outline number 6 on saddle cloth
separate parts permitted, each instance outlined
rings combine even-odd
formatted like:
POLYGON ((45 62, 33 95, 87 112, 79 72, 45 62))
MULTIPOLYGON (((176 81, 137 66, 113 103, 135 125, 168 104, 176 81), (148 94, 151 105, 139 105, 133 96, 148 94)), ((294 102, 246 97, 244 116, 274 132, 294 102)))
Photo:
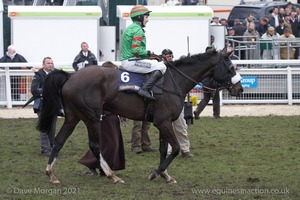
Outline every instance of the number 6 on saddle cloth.
MULTIPOLYGON (((136 73, 123 70, 120 70, 119 68, 118 73, 119 91, 127 91, 138 92, 140 88, 147 80, 150 76, 151 73, 145 74, 136 73)), ((155 84, 151 89, 154 94, 162 94, 162 87, 164 78, 162 76, 155 84)))

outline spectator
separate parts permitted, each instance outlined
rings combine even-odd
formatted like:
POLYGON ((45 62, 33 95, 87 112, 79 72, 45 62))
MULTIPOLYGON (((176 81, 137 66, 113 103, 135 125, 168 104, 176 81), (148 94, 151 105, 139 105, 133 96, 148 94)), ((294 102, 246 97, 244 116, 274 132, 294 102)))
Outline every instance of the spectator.
POLYGON ((292 34, 296 37, 299 37, 299 24, 296 13, 295 11, 292 11, 290 21, 292 34))
MULTIPOLYGON (((12 45, 11 45, 7 47, 7 51, 5 55, 1 58, 0 59, 0 63, 15 63, 19 62, 23 63, 28 61, 21 55, 17 53, 14 46, 12 45)), ((21 77, 19 76, 10 76, 11 86, 11 97, 13 101, 21 100, 20 99, 20 82, 21 77)), ((11 69, 21 69, 21 67, 15 67, 11 69)))
POLYGON ((212 21, 210 25, 221 25, 221 23, 219 23, 219 17, 215 16, 212 18, 212 21))
POLYGON ((234 31, 233 27, 229 27, 227 28, 228 36, 235 36, 235 29, 234 31))
POLYGON ((289 28, 290 32, 291 33, 292 33, 291 20, 291 14, 286 14, 284 20, 284 26, 288 28, 289 28))
POLYGON ((210 44, 211 42, 211 47, 215 48, 216 50, 217 48, 214 42, 215 41, 215 37, 212 35, 211 34, 211 39, 210 44))
POLYGON ((284 30, 284 34, 279 37, 282 39, 286 39, 287 41, 287 42, 283 42, 279 44, 282 46, 285 46, 280 48, 280 55, 281 59, 294 59, 294 55, 295 49, 291 46, 295 44, 294 43, 288 42, 289 39, 294 39, 295 37, 291 32, 289 28, 285 28, 284 30))
POLYGON ((93 65, 97 65, 98 63, 95 55, 89 50, 88 49, 89 47, 87 43, 86 42, 82 42, 81 45, 81 50, 77 56, 75 58, 72 65, 75 71, 77 71, 85 67, 86 67, 93 65))
POLYGON ((283 19, 279 19, 279 26, 276 27, 275 30, 279 35, 282 35, 284 31, 285 28, 289 28, 285 26, 284 21, 283 19))
POLYGON ((255 30, 255 26, 254 22, 250 22, 248 28, 244 34, 244 38, 243 38, 246 43, 247 47, 250 48, 247 52, 247 59, 254 59, 258 56, 255 56, 256 50, 256 45, 255 41, 257 41, 260 37, 259 33, 255 30))
POLYGON ((300 8, 298 6, 296 9, 296 17, 298 20, 299 23, 300 21, 300 8))
POLYGON ((250 13, 250 15, 249 13, 247 17, 242 23, 242 25, 246 27, 247 29, 249 27, 249 23, 253 22, 254 24, 254 15, 250 13))
POLYGON ((139 154, 143 152, 154 152, 158 150, 152 148, 151 145, 151 143, 149 135, 149 131, 151 123, 147 121, 135 121, 134 119, 133 124, 133 125, 131 137, 131 149, 133 153, 139 154))
POLYGON ((63 5, 63 0, 46 0, 45 3, 45 5, 61 5, 59 6, 63 5))
POLYGON ((265 33, 267 32, 268 26, 268 18, 265 17, 261 19, 257 27, 257 29, 256 29, 260 36, 260 37, 265 33))
POLYGON ((197 5, 198 1, 199 0, 182 0, 182 5, 197 5))
MULTIPOLYGON (((238 36, 243 36, 243 35, 247 29, 246 27, 242 25, 239 19, 235 19, 234 21, 234 25, 233 28, 235 32, 235 35, 238 36)), ((240 38, 238 40, 242 41, 244 39, 240 38)))
POLYGON ((219 22, 221 22, 219 23, 227 28, 228 24, 227 25, 227 20, 223 18, 221 18, 219 22))
POLYGON ((284 20, 285 13, 285 9, 282 7, 280 7, 278 12, 279 20, 281 19, 284 20))
MULTIPOLYGON (((220 115, 220 99, 218 87, 220 85, 211 77, 207 77, 202 80, 202 85, 204 98, 202 99, 193 113, 196 120, 200 118, 199 116, 204 109, 208 104, 210 99, 212 98, 213 104, 213 117, 216 119, 221 118, 220 115)), ((210 45, 209 47, 206 48, 206 52, 211 50, 212 49, 210 45)))
MULTIPOLYGON (((272 47, 272 43, 271 42, 269 43, 265 43, 266 47, 263 51, 263 56, 262 56, 264 60, 272 60, 272 59, 277 57, 278 60, 278 54, 280 53, 275 50, 277 49, 271 49, 276 47, 272 47), (269 47, 270 45, 270 49, 269 47)), ((266 40, 272 40, 277 39, 281 36, 277 33, 276 34, 274 27, 270 26, 265 34, 262 35, 261 39, 266 40)))
POLYGON ((151 11, 144 7, 145 6, 137 5, 131 9, 130 16, 133 22, 124 31, 122 35, 121 58, 121 64, 120 68, 129 71, 137 73, 151 73, 151 76, 147 80, 145 84, 139 89, 138 94, 145 98, 152 100, 156 100, 149 92, 154 84, 162 77, 166 70, 166 66, 163 62, 159 62, 159 58, 152 52, 146 49, 146 39, 143 27, 144 28, 148 22, 148 18, 151 11), (158 60, 152 59, 154 57, 158 59, 158 60))
POLYGON ((283 10, 285 10, 284 13, 285 11, 284 19, 286 15, 291 15, 292 10, 290 8, 287 7, 283 10))
MULTIPOLYGON (((299 24, 297 17, 297 15, 296 11, 292 11, 291 14, 290 22, 291 28, 291 33, 297 38, 299 37, 299 33, 300 29, 299 24)), ((295 46, 294 59, 298 59, 299 53, 299 49, 300 48, 296 47, 295 46)))
MULTIPOLYGON (((179 144, 182 154, 183 157, 185 158, 189 158, 193 157, 193 154, 190 153, 190 142, 188 137, 187 126, 186 122, 184 118, 184 109, 182 109, 182 111, 179 116, 177 120, 173 121, 173 124, 172 122, 174 132, 179 144)), ((162 57, 166 60, 166 64, 173 61, 173 52, 169 49, 164 49, 162 52, 162 57)), ((172 150, 171 146, 169 144, 168 146, 168 154, 170 154, 172 150)))
POLYGON ((287 8, 291 10, 292 11, 290 12, 295 11, 296 8, 291 1, 289 1, 286 7, 287 8))
POLYGON ((178 6, 182 4, 177 0, 168 0, 166 3, 167 6, 178 6))
MULTIPOLYGON (((45 57, 43 60, 43 64, 42 62, 43 67, 36 72, 32 80, 31 91, 32 94, 35 99, 34 98, 34 103, 33 108, 35 114, 36 112, 39 119, 40 117, 40 113, 42 106, 42 94, 43 90, 44 82, 48 74, 52 72, 54 69, 53 60, 49 57, 45 57)), ((49 157, 50 156, 54 141, 56 125, 57 117, 55 116, 51 130, 47 133, 43 132, 40 132, 40 141, 41 151, 42 155, 49 157)))
POLYGON ((279 21, 280 17, 278 13, 279 12, 278 7, 274 7, 271 14, 269 18, 269 24, 270 26, 275 27, 279 26, 279 21))
POLYGON ((247 29, 246 27, 242 25, 239 19, 235 19, 234 22, 233 30, 235 31, 235 36, 238 36, 234 39, 240 41, 240 42, 235 43, 236 45, 235 44, 236 53, 236 55, 238 51, 239 54, 237 55, 239 55, 241 59, 245 59, 246 55, 245 57, 245 50, 240 50, 240 46, 242 46, 243 36, 245 32, 247 29), (237 50, 238 48, 239 50, 237 50))
POLYGON ((235 31, 232 27, 228 27, 227 30, 228 35, 227 35, 228 37, 227 44, 225 45, 230 46, 234 48, 235 48, 236 45, 237 47, 237 43, 232 40, 236 40, 237 39, 233 37, 237 35, 235 35, 235 31))

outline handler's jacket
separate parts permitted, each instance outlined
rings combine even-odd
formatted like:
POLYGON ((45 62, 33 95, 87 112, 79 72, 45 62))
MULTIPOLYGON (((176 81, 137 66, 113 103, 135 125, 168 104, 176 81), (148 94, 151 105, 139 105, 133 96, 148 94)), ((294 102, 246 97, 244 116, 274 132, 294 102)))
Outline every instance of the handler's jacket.
MULTIPOLYGON (((219 85, 220 84, 216 81, 215 81, 213 77, 207 77, 205 78, 201 81, 202 85, 203 85, 210 88, 215 89, 217 89, 219 85)), ((212 92, 212 91, 204 87, 203 90, 207 92, 212 92)))
POLYGON ((148 52, 146 49, 146 39, 143 28, 142 27, 140 22, 135 21, 125 29, 122 36, 122 44, 121 51, 122 53, 121 57, 121 61, 126 60, 130 58, 149 58, 148 52))

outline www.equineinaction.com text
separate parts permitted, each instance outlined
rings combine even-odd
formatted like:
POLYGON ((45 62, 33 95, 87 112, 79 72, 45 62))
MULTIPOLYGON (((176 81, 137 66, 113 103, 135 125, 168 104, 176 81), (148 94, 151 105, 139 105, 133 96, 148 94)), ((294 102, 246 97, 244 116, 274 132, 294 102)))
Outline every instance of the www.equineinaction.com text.
POLYGON ((216 188, 212 189, 207 188, 205 189, 192 189, 192 193, 197 194, 212 194, 216 195, 233 194, 243 195, 252 194, 256 194, 260 195, 269 194, 276 195, 289 194, 290 192, 289 188, 275 189, 257 188, 253 188, 249 189, 243 188, 233 189, 229 188, 217 189, 216 188))

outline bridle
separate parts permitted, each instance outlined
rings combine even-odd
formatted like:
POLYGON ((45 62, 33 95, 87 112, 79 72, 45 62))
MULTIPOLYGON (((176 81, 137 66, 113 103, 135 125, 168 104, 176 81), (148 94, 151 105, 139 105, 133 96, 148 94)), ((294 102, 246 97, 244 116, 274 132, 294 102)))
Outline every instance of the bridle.
MULTIPOLYGON (((230 92, 233 90, 234 90, 233 85, 231 82, 231 79, 229 79, 225 85, 224 87, 222 83, 221 82, 221 87, 216 88, 212 88, 204 85, 200 82, 200 83, 197 81, 193 79, 187 75, 175 66, 174 67, 173 63, 167 60, 163 57, 161 57, 163 61, 169 65, 170 66, 180 74, 197 85, 201 86, 201 87, 206 89, 210 91, 207 92, 212 92, 214 93, 221 90, 226 89, 230 92)), ((228 67, 231 68, 235 66, 232 64, 228 67)))

